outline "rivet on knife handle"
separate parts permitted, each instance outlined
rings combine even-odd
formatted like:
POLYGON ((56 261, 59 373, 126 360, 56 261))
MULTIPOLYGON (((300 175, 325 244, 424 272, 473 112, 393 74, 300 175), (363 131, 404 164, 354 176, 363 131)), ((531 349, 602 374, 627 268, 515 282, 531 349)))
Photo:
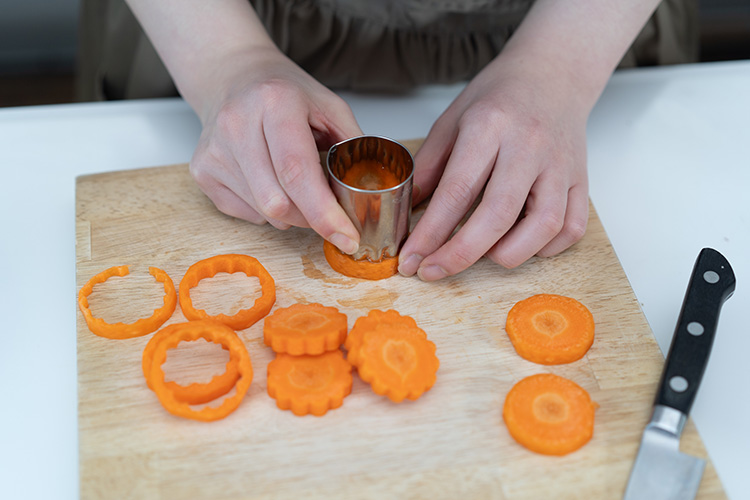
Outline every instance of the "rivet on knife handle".
POLYGON ((709 248, 704 248, 697 258, 680 313, 657 394, 655 404, 669 406, 685 414, 689 414, 709 358, 722 305, 731 295, 735 288, 735 276, 729 263, 720 252, 709 248))

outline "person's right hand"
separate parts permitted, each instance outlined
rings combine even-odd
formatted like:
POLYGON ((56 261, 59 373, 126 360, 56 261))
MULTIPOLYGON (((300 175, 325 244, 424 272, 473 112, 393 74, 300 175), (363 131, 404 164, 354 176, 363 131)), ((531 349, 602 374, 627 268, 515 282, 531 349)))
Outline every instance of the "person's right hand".
POLYGON ((320 164, 319 150, 326 150, 333 144, 362 133, 347 104, 273 47, 256 49, 250 54, 239 54, 223 61, 212 94, 203 110, 198 110, 203 124, 203 131, 190 164, 190 170, 198 185, 222 212, 258 224, 268 222, 281 230, 292 226, 309 227, 349 255, 357 250, 359 238, 358 232, 333 195, 320 164))

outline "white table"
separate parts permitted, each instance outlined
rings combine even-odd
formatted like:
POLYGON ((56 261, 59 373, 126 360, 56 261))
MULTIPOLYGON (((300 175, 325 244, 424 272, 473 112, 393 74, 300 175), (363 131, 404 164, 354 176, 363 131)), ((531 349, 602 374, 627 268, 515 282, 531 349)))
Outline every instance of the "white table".
MULTIPOLYGON (((750 159, 750 61, 624 71, 614 76, 590 118, 588 139, 591 197, 663 352, 667 350, 694 260, 702 246, 712 246, 727 256, 738 278, 737 292, 724 306, 710 364, 692 414, 731 500, 750 499, 750 386, 746 368, 750 342, 748 320, 740 314, 748 309, 750 280, 750 159)), ((201 129, 195 116, 181 99, 0 109, 0 171, 2 182, 0 238, 2 342, 0 361, 0 498, 76 498, 78 493, 74 232, 74 178, 80 174, 188 162, 201 129)), ((429 87, 406 97, 345 95, 365 132, 406 139, 426 136, 430 126, 462 86, 429 87)))

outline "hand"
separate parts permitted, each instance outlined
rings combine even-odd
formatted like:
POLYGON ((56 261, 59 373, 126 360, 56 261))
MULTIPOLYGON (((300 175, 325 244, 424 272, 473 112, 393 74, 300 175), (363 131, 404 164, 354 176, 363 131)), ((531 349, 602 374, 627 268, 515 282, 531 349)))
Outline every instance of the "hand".
POLYGON ((318 150, 327 150, 332 144, 362 133, 346 103, 289 60, 275 48, 254 50, 252 54, 239 54, 221 65, 228 71, 216 75, 215 98, 202 118, 204 127, 189 168, 199 186, 223 213, 259 224, 268 222, 281 230, 291 226, 310 227, 346 253, 354 253, 357 249, 359 236, 353 224, 339 205, 330 189, 320 162, 318 150))
POLYGON ((586 166, 585 126, 589 108, 580 105, 547 74, 527 73, 524 66, 506 68, 497 59, 474 79, 436 122, 415 159, 415 204, 435 191, 428 207, 401 250, 399 272, 408 276, 417 273, 422 280, 430 281, 461 272, 484 256, 507 268, 518 266, 534 255, 551 256, 564 250, 583 237, 588 219, 588 188, 586 166), (481 194, 481 198, 475 210, 456 234, 451 235, 481 194))

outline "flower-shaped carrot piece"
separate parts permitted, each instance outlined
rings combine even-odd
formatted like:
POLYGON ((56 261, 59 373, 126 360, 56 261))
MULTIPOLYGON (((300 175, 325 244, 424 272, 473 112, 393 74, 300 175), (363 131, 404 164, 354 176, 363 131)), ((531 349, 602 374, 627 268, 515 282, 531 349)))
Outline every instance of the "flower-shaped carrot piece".
POLYGON ((347 328, 347 317, 336 308, 324 306, 316 303, 310 304, 303 304, 297 303, 285 308, 279 308, 272 314, 266 317, 264 321, 264 343, 278 353, 287 353, 293 355, 300 355, 304 354, 317 355, 327 351, 337 350, 346 338, 347 328))
POLYGON ((369 383, 376 394, 383 395, 398 403, 405 399, 416 400, 434 385, 439 364, 434 343, 426 339, 422 330, 401 325, 381 325, 365 333, 359 352, 359 375, 362 380, 369 383))
POLYGON ((180 324, 172 325, 168 332, 156 345, 153 352, 153 357, 147 380, 150 386, 154 391, 165 409, 176 416, 202 421, 214 421, 225 417, 235 410, 243 399, 253 379, 253 371, 250 358, 244 344, 237 334, 228 326, 213 320, 199 320, 180 324), (167 385, 165 381, 162 366, 166 359, 167 351, 177 346, 180 342, 197 340, 199 338, 221 344, 229 350, 232 358, 236 360, 237 366, 240 376, 235 385, 235 394, 224 399, 218 407, 211 407, 207 406, 199 410, 192 409, 189 403, 178 400, 175 394, 167 385))
MULTIPOLYGON (((230 392, 240 377, 237 358, 232 356, 226 366, 226 371, 220 375, 214 376, 209 383, 194 383, 184 386, 172 381, 165 382, 166 388, 172 392, 176 400, 193 405, 208 403, 230 392)), ((153 390, 149 376, 153 362, 153 354, 157 345, 174 333, 178 329, 185 327, 181 324, 168 326, 158 331, 149 341, 144 350, 142 358, 142 368, 148 387, 153 390)), ((225 345, 221 345, 223 349, 228 349, 225 345)))
POLYGON ((123 277, 129 274, 129 266, 116 266, 105 270, 92 277, 79 291, 78 303, 81 311, 90 330, 98 336, 114 339, 127 339, 146 335, 157 330, 163 323, 167 321, 176 308, 177 300, 176 290, 171 279, 163 270, 153 267, 149 267, 149 273, 158 281, 164 284, 165 294, 162 307, 155 310, 151 317, 139 319, 133 323, 127 324, 121 322, 110 324, 100 318, 94 317, 89 309, 88 296, 92 293, 94 285, 102 283, 112 276, 118 276, 123 277))
POLYGON ((529 297, 515 304, 508 314, 506 322, 506 331, 517 353, 523 358, 536 363, 548 365, 570 363, 583 357, 593 343, 595 326, 593 316, 585 306, 573 298, 549 294, 540 294, 529 297))
POLYGON ((313 356, 307 355, 295 356, 278 353, 276 358, 268 364, 267 373, 268 395, 275 399, 279 408, 292 411, 296 415, 301 416, 309 414, 321 416, 329 410, 341 407, 344 398, 350 394, 352 386, 351 365, 344 358, 340 349, 313 356))
POLYGON ((398 257, 385 257, 376 262, 371 261, 367 259, 356 260, 350 255, 345 254, 328 241, 324 241, 324 255, 331 268, 339 273, 349 277, 373 280, 381 280, 392 276, 397 273, 398 265, 398 257))
POLYGON ((241 330, 249 327, 268 314, 275 302, 276 294, 274 280, 258 260, 251 256, 239 254, 227 254, 214 256, 195 263, 189 267, 180 283, 179 290, 179 300, 181 308, 186 318, 193 320, 210 318, 225 324, 235 330, 241 330), (194 309, 190 295, 190 289, 196 286, 201 279, 213 277, 220 272, 232 273, 242 272, 249 276, 257 276, 260 282, 262 294, 254 303, 252 307, 242 310, 231 316, 220 314, 213 316, 209 315, 204 310, 194 309))
MULTIPOLYGON (((378 325, 395 326, 400 325, 412 328, 418 328, 415 320, 411 317, 402 315, 394 310, 380 311, 382 310, 372 310, 365 316, 361 317, 356 320, 345 341, 344 345, 348 352, 347 358, 350 363, 355 366, 359 366, 359 352, 365 332, 375 329, 378 325)), ((425 339, 427 335, 422 332, 425 339)))
POLYGON ((535 452, 550 455, 564 455, 580 448, 590 440, 593 434, 595 409, 599 406, 592 401, 587 391, 572 381, 553 374, 537 374, 522 379, 507 394, 503 409, 503 417, 511 435, 518 443, 535 452))

